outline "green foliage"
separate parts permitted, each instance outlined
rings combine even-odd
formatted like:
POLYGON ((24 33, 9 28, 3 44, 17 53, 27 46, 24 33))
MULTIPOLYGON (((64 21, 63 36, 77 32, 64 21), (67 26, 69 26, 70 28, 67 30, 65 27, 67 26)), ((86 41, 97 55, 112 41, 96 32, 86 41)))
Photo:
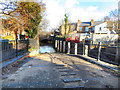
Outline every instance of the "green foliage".
POLYGON ((67 35, 63 36, 66 38, 69 38, 69 36, 67 35))
POLYGON ((65 20, 64 18, 65 24, 65 36, 67 34, 68 24, 68 17, 65 13, 65 20))
POLYGON ((24 60, 26 59, 28 58, 24 58, 24 60))
POLYGON ((20 60, 17 61, 20 62, 20 60))
POLYGON ((120 65, 118 67, 120 70, 120 65))
POLYGON ((42 3, 30 2, 21 2, 17 5, 19 6, 19 10, 18 10, 21 16, 21 17, 24 21, 25 25, 23 26, 25 26, 25 30, 29 31, 28 32, 28 36, 31 38, 34 38, 37 33, 37 29, 39 25, 40 21, 41 23, 42 18, 42 14, 44 11, 45 5, 41 2, 42 3))

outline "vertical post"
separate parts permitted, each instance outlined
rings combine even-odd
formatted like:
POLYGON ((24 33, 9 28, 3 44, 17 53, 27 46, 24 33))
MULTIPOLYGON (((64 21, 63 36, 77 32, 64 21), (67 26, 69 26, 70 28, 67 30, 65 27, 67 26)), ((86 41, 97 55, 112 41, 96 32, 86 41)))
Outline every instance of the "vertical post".
POLYGON ((77 43, 75 43, 75 55, 77 55, 77 43))
POLYGON ((57 50, 59 53, 59 40, 57 40, 57 50))
POLYGON ((27 50, 28 52, 29 44, 29 39, 27 39, 27 50))
POLYGON ((88 56, 88 45, 85 45, 84 51, 84 55, 87 56, 88 56))
POLYGON ((60 40, 60 52, 62 52, 62 40, 60 40))
POLYGON ((60 39, 59 41, 59 53, 60 51, 60 39))
POLYGON ((97 61, 101 60, 100 59, 101 49, 101 42, 99 42, 98 47, 98 56, 97 61))
POLYGON ((70 42, 68 42, 68 52, 66 53, 70 54, 70 42))
POLYGON ((65 46, 66 42, 64 40, 63 42, 63 51, 65 54, 65 46))
POLYGON ((85 43, 83 41, 83 55, 85 55, 85 43))
POLYGON ((18 23, 18 40, 20 40, 20 36, 19 25, 19 21, 18 23))
POLYGON ((16 58, 18 55, 18 40, 16 38, 16 58))
POLYGON ((57 47, 57 40, 55 40, 55 50, 57 47))
POLYGON ((120 61, 119 62, 120 57, 119 59, 120 55, 120 46, 119 44, 116 48, 116 51, 115 62, 119 63, 120 61))

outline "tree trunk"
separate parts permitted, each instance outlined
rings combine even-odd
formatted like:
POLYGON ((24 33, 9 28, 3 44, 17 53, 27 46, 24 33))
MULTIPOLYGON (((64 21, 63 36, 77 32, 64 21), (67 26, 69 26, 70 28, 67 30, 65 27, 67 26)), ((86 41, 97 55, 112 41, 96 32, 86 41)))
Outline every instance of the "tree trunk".
POLYGON ((37 35, 37 36, 37 49, 38 51, 40 46, 39 35, 37 35))

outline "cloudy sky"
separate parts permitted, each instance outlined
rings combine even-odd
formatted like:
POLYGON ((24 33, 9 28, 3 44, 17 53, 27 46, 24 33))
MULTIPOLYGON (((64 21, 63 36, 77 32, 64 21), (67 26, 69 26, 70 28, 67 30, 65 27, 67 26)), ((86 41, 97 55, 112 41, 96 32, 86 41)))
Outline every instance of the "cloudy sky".
POLYGON ((46 10, 47 16, 47 18, 49 22, 50 26, 50 27, 54 28, 58 26, 62 21, 63 17, 64 19, 64 14, 67 13, 69 14, 69 20, 72 22, 77 22, 78 19, 82 21, 88 21, 92 19, 97 20, 99 20, 105 16, 109 14, 110 11, 116 9, 118 6, 118 4, 117 4, 119 0, 43 0, 46 5, 47 11, 46 10))
MULTIPOLYGON (((80 21, 90 21, 92 19, 96 20, 100 20, 105 16, 109 15, 109 13, 110 11, 118 8, 118 1, 120 1, 120 0, 43 0, 43 1, 46 5, 46 10, 47 18, 49 25, 49 26, 48 30, 52 28, 55 28, 59 26, 62 22, 63 19, 64 21, 64 15, 66 12, 69 16, 69 20, 72 22, 77 22, 79 18, 80 21)), ((0 2, 4 2, 4 0, 1 0, 0 1, 0 2)), ((35 1, 39 1, 41 0, 37 0, 35 1)), ((0 7, 1 8, 2 8, 1 4, 0 7)), ((8 0, 9 2, 11 0, 8 0)), ((31 0, 27 0, 29 1, 31 0)), ((7 0, 5 0, 6 1, 7 1, 7 0)))

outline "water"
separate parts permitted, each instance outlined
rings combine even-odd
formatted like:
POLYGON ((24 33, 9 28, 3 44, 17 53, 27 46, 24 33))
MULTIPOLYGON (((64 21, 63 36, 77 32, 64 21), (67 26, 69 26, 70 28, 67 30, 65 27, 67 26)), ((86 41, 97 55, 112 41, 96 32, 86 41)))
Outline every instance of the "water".
POLYGON ((51 46, 40 46, 40 48, 39 52, 42 53, 54 53, 55 51, 53 47, 51 46))

